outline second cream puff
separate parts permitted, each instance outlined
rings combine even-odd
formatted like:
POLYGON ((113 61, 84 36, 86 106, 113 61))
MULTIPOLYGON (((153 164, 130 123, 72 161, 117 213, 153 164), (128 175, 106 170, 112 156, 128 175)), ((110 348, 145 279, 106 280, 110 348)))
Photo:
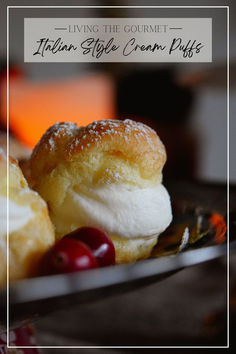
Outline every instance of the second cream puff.
POLYGON ((11 281, 33 276, 38 275, 40 261, 45 252, 55 243, 55 236, 53 226, 48 214, 47 206, 44 200, 36 192, 31 190, 28 185, 17 162, 9 156, 8 182, 9 190, 8 195, 9 199, 7 203, 7 156, 0 148, 0 287, 5 285, 7 277, 7 232, 9 229, 9 280, 11 281), (7 205, 8 203, 9 227, 7 227, 7 205))

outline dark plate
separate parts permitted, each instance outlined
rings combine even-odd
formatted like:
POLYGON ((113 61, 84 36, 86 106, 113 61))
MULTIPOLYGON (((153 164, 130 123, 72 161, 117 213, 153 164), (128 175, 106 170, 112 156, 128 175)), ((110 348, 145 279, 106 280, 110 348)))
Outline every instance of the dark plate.
MULTIPOLYGON (((186 251, 175 256, 171 256, 155 259, 151 259, 128 265, 122 265, 95 270, 88 271, 81 273, 33 278, 16 282, 10 289, 10 322, 12 327, 16 326, 20 326, 36 319, 36 318, 61 309, 65 309, 69 306, 76 305, 93 300, 97 300, 101 298, 129 290, 133 290, 145 285, 162 280, 175 272, 187 267, 211 260, 224 255, 226 252, 226 245, 218 245, 199 249, 186 251)), ((6 293, 2 292, 0 300, 2 305, 5 301, 6 293)), ((236 250, 236 241, 231 245, 236 250)), ((5 310, 1 307, 1 313, 5 310)))
MULTIPOLYGON (((216 244, 215 231, 212 227, 208 234, 192 245, 188 245, 183 252, 167 256, 140 261, 132 264, 120 265, 77 273, 62 275, 39 277, 17 281, 10 288, 10 312, 9 310, 11 328, 17 327, 33 321, 37 318, 61 309, 67 309, 68 307, 103 298, 126 291, 134 290, 138 288, 163 279, 184 268, 199 264, 223 256, 227 253, 227 247, 226 243, 216 244)), ((179 225, 185 222, 191 224, 196 216, 200 213, 207 223, 209 219, 209 210, 202 211, 205 206, 198 204, 198 206, 194 205, 185 199, 180 201, 178 198, 173 225, 179 225)), ((4 326, 6 322, 6 290, 0 291, 0 325, 4 326)), ((230 246, 231 250, 236 249, 236 241, 231 241, 230 246)), ((233 227, 235 227, 235 222, 233 218, 233 227)))

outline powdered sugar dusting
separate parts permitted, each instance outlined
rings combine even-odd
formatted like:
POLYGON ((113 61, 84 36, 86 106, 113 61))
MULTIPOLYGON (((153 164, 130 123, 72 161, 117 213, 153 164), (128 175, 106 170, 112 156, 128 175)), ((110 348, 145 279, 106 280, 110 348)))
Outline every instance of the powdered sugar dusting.
POLYGON ((150 147, 154 150, 154 147, 152 138, 150 136, 150 132, 156 133, 155 132, 152 128, 151 128, 140 122, 136 122, 129 119, 124 120, 124 122, 126 125, 125 131, 127 135, 130 135, 132 131, 135 131, 135 137, 138 141, 140 137, 145 137, 150 147))
MULTIPOLYGON (((127 143, 132 136, 135 131, 135 138, 138 140, 145 138, 150 147, 154 150, 153 141, 150 135, 150 132, 154 131, 150 128, 144 124, 127 119, 123 121, 120 121, 108 119, 107 120, 95 121, 88 125, 84 132, 82 136, 76 136, 76 139, 87 139, 89 133, 91 143, 99 143, 99 141, 102 137, 118 135, 123 138, 127 143)), ((83 146, 85 148, 90 146, 90 142, 83 146)))
MULTIPOLYGON (((49 151, 53 151, 60 139, 64 137, 69 138, 67 149, 69 155, 72 155, 75 149, 79 149, 83 152, 92 145, 98 145, 103 137, 109 136, 111 137, 118 136, 124 140, 124 143, 128 143, 130 139, 136 138, 138 144, 145 139, 153 151, 156 147, 156 145, 152 135, 153 130, 149 127, 142 123, 133 121, 129 119, 122 121, 107 119, 108 120, 94 121, 86 127, 78 127, 76 123, 68 122, 56 123, 51 127, 47 131, 44 135, 41 140, 46 143, 49 151)), ((164 153, 160 148, 159 151, 162 155, 164 153)), ((39 143, 35 149, 37 150, 39 143)))
MULTIPOLYGON (((72 142, 70 148, 70 152, 68 153, 72 153, 74 147, 78 145, 79 145, 82 140, 87 140, 89 135, 89 141, 91 141, 86 144, 84 142, 83 145, 80 145, 82 151, 83 150, 87 148, 92 144, 99 144, 99 143, 102 138, 102 137, 109 136, 117 135, 123 136, 122 132, 118 131, 119 130, 121 126, 121 121, 111 120, 107 119, 109 120, 95 121, 94 121, 85 128, 80 128, 80 129, 75 138, 75 141, 72 142), (83 129, 82 134, 81 133, 81 129, 83 129)), ((128 138, 126 134, 124 137, 125 141, 128 141, 128 138)))
POLYGON ((106 179, 105 183, 108 184, 113 183, 115 179, 117 182, 121 177, 121 175, 117 172, 116 172, 111 169, 106 168, 105 170, 106 174, 106 179))
POLYGON ((49 149, 49 151, 53 151, 55 148, 56 144, 56 140, 57 140, 62 137, 75 135, 79 130, 79 129, 75 123, 69 122, 60 122, 62 123, 57 122, 47 130, 45 134, 42 137, 38 144, 35 146, 34 151, 36 151, 41 143, 41 142, 46 143, 49 149))

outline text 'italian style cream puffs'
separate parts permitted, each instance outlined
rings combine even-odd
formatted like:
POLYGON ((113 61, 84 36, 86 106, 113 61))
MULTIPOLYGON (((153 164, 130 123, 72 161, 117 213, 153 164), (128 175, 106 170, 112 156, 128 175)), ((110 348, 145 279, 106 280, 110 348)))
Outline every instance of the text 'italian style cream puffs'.
MULTIPOLYGON (((53 226, 49 217, 46 203, 42 199, 37 192, 31 190, 28 185, 17 162, 13 159, 9 157, 9 198, 8 202, 9 218, 9 275, 10 281, 24 278, 36 275, 38 271, 39 262, 42 256, 55 241, 55 236, 53 226)), ((7 159, 2 149, 0 151, 0 245, 0 286, 5 285, 7 274, 7 181, 7 159)))
POLYGON ((172 220, 172 213, 169 195, 162 183, 162 170, 166 160, 166 153, 165 148, 155 131, 143 124, 130 120, 105 120, 94 122, 85 127, 79 127, 71 122, 57 123, 47 130, 33 151, 30 162, 31 177, 34 182, 33 188, 48 202, 51 219, 55 225, 56 235, 59 238, 80 227, 85 226, 97 227, 106 232, 113 242, 116 250, 116 263, 124 263, 147 258, 158 239, 158 235, 166 229, 172 220))

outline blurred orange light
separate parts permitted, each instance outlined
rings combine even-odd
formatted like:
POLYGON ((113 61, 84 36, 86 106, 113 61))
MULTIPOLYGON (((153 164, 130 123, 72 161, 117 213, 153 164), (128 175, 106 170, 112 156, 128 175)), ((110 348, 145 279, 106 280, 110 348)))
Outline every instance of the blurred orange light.
MULTIPOLYGON (((30 82, 22 79, 10 80, 9 99, 9 125, 10 129, 19 139, 30 147, 34 147, 41 137, 44 132, 52 125, 57 122, 64 121, 76 122, 80 126, 86 125, 94 120, 109 119, 115 118, 114 105, 114 84, 110 77, 102 74, 91 74, 81 77, 51 82, 30 82)), ((6 122, 6 103, 2 107, 4 118, 6 122)), ((2 96, 3 102, 6 102, 6 92, 2 92, 2 96)))

